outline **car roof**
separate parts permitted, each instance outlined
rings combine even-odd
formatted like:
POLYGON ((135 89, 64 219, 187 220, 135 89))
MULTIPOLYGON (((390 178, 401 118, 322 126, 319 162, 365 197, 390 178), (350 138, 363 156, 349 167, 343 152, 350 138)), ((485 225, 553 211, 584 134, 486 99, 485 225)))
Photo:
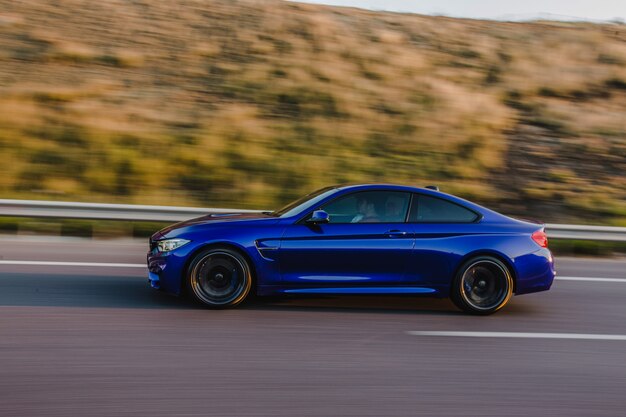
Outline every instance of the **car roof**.
POLYGON ((357 184, 339 184, 332 187, 341 190, 351 190, 356 191, 360 190, 364 191, 369 190, 390 190, 410 192, 423 192, 427 194, 432 194, 434 195, 439 194, 447 196, 448 194, 429 188, 405 185, 394 184, 386 183, 361 183, 357 184))

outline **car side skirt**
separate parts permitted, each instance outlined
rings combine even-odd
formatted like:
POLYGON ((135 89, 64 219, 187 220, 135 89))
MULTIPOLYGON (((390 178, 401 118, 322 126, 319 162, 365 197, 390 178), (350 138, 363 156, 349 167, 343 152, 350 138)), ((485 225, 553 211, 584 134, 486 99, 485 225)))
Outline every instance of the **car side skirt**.
POLYGON ((285 294, 340 295, 370 295, 374 294, 387 295, 427 295, 436 296, 440 295, 440 289, 425 287, 395 286, 379 287, 381 286, 369 287, 304 287, 264 286, 259 286, 257 294, 262 296, 266 295, 285 294))

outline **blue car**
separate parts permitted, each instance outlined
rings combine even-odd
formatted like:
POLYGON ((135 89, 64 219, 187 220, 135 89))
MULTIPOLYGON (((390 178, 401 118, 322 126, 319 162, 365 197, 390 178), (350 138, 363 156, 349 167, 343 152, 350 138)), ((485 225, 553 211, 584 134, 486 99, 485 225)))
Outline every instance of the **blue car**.
POLYGON ((176 294, 185 292, 207 307, 222 308, 238 305, 251 295, 302 294, 387 294, 449 297, 461 310, 476 314, 490 314, 502 308, 513 295, 549 290, 555 276, 553 258, 548 248, 543 225, 511 218, 460 198, 440 192, 434 187, 419 188, 406 186, 365 184, 322 188, 274 212, 244 213, 214 213, 170 226, 151 236, 148 256, 149 280, 152 287, 176 294))

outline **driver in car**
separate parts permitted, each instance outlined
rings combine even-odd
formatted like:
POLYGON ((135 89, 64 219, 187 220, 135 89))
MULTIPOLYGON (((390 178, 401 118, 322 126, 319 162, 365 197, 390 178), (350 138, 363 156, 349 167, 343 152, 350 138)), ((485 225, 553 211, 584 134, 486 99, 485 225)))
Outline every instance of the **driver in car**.
POLYGON ((376 222, 381 221, 376 210, 374 203, 365 198, 359 198, 357 201, 357 207, 358 213, 352 218, 351 223, 361 223, 376 222))

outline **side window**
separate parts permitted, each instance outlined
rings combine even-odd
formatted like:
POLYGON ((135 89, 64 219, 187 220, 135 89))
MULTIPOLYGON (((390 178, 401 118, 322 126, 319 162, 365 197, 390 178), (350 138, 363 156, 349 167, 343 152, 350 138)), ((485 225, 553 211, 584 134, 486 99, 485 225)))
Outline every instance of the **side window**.
POLYGON ((382 191, 367 191, 350 194, 333 201, 321 208, 330 215, 330 223, 401 223, 405 221, 410 199, 410 194, 404 192, 382 191))
POLYGON ((409 221, 413 223, 470 223, 476 220, 478 215, 472 211, 461 206, 443 199, 424 195, 416 194, 413 201, 409 221))

